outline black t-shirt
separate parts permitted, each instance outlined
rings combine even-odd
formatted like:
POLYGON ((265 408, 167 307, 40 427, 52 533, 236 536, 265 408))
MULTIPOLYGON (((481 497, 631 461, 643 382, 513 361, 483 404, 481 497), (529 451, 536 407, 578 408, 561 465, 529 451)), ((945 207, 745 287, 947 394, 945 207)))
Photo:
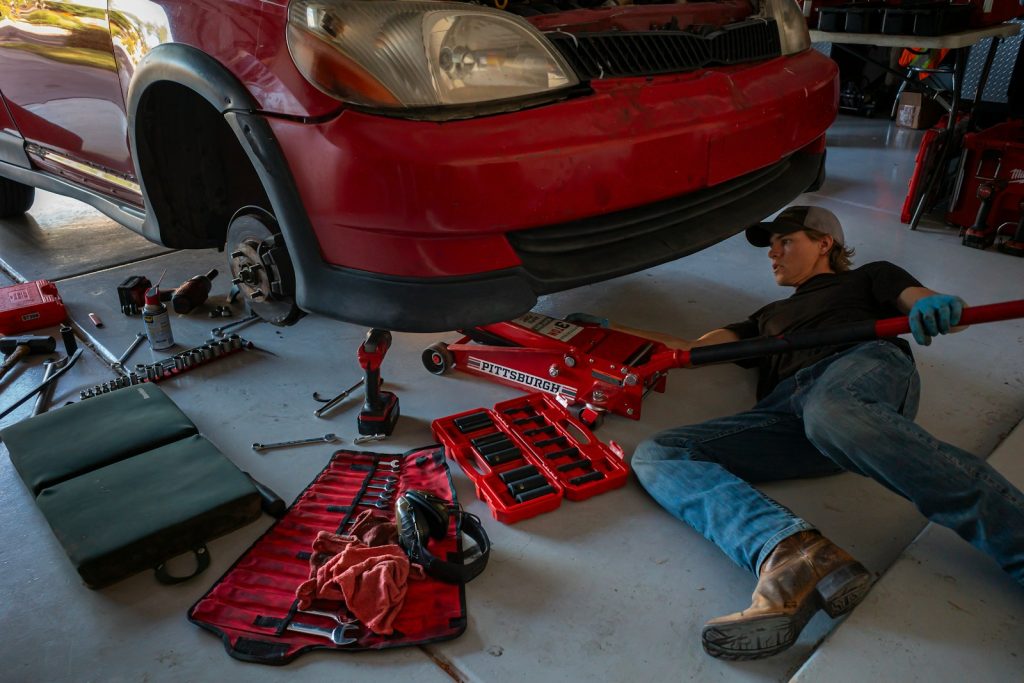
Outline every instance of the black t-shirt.
MULTIPOLYGON (((772 303, 755 312, 747 320, 725 326, 743 339, 790 333, 799 330, 818 329, 867 320, 874 320, 901 315, 896 301, 904 289, 922 285, 902 268, 888 262, 873 262, 850 271, 816 275, 799 286, 789 298, 772 303)), ((826 357, 854 345, 848 344, 800 350, 767 356, 748 365, 759 369, 757 393, 758 400, 769 394, 780 381, 826 357)), ((910 356, 910 345, 901 338, 888 339, 910 356)))

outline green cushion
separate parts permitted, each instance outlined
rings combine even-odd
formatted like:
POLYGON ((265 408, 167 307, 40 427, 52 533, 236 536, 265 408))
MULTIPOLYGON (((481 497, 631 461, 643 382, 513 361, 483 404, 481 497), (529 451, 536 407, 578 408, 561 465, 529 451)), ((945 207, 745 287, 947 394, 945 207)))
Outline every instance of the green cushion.
POLYGON ((124 388, 51 411, 22 421, 0 432, 15 468, 35 496, 48 487, 96 469, 197 433, 196 427, 159 387, 153 384, 144 384, 124 388))
POLYGON ((37 503, 69 557, 87 584, 94 588, 103 586, 142 570, 155 567, 167 559, 202 546, 204 542, 247 524, 260 516, 260 497, 251 481, 203 437, 195 435, 95 470, 47 488, 37 498, 37 503))

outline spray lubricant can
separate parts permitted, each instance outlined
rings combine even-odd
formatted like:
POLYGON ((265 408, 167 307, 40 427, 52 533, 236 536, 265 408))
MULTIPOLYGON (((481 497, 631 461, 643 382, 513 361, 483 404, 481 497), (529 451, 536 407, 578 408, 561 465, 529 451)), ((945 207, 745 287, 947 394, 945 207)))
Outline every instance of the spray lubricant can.
POLYGON ((145 304, 142 310, 142 317, 147 337, 153 350, 162 350, 173 346, 174 342, 167 308, 160 300, 159 285, 147 289, 145 297, 145 304))

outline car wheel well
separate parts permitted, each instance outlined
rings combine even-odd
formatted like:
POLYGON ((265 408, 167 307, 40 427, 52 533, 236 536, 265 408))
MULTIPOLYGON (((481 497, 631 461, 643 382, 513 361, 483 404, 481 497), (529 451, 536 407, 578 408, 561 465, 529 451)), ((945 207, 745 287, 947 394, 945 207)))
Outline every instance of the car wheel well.
POLYGON ((231 217, 239 207, 250 205, 270 210, 271 203, 256 171, 223 114, 190 88, 170 81, 161 81, 151 84, 140 97, 135 120, 137 163, 148 206, 160 227, 160 240, 164 245, 175 248, 206 248, 223 246, 231 217))

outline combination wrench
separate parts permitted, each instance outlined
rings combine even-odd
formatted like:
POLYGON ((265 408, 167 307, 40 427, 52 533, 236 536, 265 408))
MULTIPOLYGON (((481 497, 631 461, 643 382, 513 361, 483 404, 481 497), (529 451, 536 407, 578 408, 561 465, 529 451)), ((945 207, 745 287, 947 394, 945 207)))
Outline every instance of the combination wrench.
POLYGON ((341 440, 334 433, 329 433, 319 437, 267 444, 261 443, 252 443, 252 450, 259 452, 272 449, 319 443, 329 443, 341 440))

